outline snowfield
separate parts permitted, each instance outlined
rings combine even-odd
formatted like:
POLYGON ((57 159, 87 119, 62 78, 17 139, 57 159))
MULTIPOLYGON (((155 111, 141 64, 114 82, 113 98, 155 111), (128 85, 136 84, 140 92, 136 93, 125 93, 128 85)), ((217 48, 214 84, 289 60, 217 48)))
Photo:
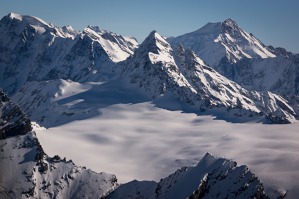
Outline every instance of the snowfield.
POLYGON ((299 127, 299 121, 289 125, 269 125, 252 122, 248 123, 232 123, 221 120, 217 120, 212 116, 198 116, 194 114, 167 110, 156 107, 151 101, 141 103, 117 104, 97 109, 100 114, 86 120, 79 120, 59 126, 47 129, 35 126, 35 130, 42 145, 50 156, 57 154, 71 158, 76 164, 86 166, 97 172, 105 171, 116 175, 121 184, 135 179, 142 180, 157 180, 168 175, 183 166, 196 164, 203 156, 207 152, 234 160, 241 164, 246 164, 264 183, 267 194, 275 189, 287 190, 289 198, 294 198, 299 192, 298 180, 299 176, 299 135, 297 131, 299 127))

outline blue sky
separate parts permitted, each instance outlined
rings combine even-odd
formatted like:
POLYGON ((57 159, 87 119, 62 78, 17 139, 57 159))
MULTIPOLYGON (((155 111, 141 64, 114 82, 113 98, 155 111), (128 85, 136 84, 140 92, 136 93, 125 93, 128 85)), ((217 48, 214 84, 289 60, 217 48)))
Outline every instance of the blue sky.
POLYGON ((1 17, 11 12, 36 16, 41 18, 58 26, 71 25, 76 29, 81 30, 88 25, 96 25, 103 29, 109 30, 124 35, 130 35, 136 37, 140 43, 152 30, 157 30, 161 35, 170 36, 176 36, 199 29, 208 22, 218 22, 230 18, 234 19, 240 26, 248 32, 252 33, 267 45, 271 45, 284 47, 292 52, 299 53, 299 0, 253 0, 249 1, 235 0, 155 0, 148 1, 144 0, 90 0, 84 1, 80 0, 64 1, 53 0, 49 1, 27 0, 9 0, 1 2, 0 13, 1 17))

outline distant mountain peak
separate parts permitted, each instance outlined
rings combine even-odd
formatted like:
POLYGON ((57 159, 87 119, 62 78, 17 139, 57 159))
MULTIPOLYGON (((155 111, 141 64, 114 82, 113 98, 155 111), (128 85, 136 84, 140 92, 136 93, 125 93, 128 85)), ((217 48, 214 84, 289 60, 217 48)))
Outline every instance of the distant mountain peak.
POLYGON ((239 26, 233 19, 229 18, 230 19, 227 19, 221 23, 222 27, 221 25, 221 31, 223 34, 227 33, 231 35, 232 36, 242 35, 242 32, 244 32, 239 26))
POLYGON ((19 14, 14 13, 10 13, 6 16, 12 19, 15 19, 22 20, 22 16, 19 14))
POLYGON ((105 30, 100 28, 99 26, 95 26, 89 25, 84 29, 89 29, 95 31, 96 33, 100 33, 100 34, 109 32, 105 30))
POLYGON ((137 51, 142 52, 144 52, 143 51, 147 53, 149 52, 157 54, 159 54, 162 52, 169 52, 172 50, 169 43, 155 30, 153 30, 146 38, 142 43, 139 48, 141 48, 137 51))
POLYGON ((235 20, 231 19, 233 18, 229 18, 225 20, 222 22, 222 23, 226 25, 233 26, 238 26, 238 25, 235 20))
POLYGON ((268 50, 263 43, 251 34, 248 33, 241 28, 239 26, 233 19, 229 18, 222 22, 214 23, 208 23, 203 27, 193 32, 182 35, 175 38, 167 39, 173 45, 183 44, 184 48, 189 48, 192 50, 207 63, 212 66, 218 66, 222 60, 232 64, 236 63, 244 58, 250 59, 271 58, 276 56, 268 50))
POLYGON ((10 13, 5 17, 8 18, 12 20, 17 19, 15 20, 22 21, 23 21, 31 25, 44 25, 49 26, 49 24, 43 20, 37 17, 27 15, 23 15, 15 13, 10 13))
POLYGON ((145 40, 153 40, 157 41, 162 40, 163 41, 164 40, 166 42, 162 36, 155 30, 153 30, 148 36, 145 40))

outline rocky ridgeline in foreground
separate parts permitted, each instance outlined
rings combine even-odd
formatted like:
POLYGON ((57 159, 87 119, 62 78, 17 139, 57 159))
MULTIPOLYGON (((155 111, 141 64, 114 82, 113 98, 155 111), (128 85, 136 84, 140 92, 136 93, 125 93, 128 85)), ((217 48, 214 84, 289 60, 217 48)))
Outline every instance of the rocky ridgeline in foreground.
POLYGON ((195 167, 185 167, 178 170, 174 173, 163 179, 161 179, 159 183, 148 181, 133 181, 126 184, 122 185, 108 196, 109 199, 134 198, 165 199, 170 199, 177 198, 183 199, 188 198, 192 199, 203 198, 249 198, 264 199, 269 198, 265 195, 263 186, 256 176, 245 166, 237 166, 237 163, 223 158, 216 157, 210 154, 206 154, 195 167))

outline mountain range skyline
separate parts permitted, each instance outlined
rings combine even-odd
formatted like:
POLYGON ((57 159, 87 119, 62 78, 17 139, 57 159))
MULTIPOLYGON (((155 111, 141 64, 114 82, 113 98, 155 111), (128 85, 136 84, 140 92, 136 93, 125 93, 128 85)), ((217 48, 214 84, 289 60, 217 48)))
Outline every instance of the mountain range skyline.
POLYGON ((0 194, 5 198, 37 197, 50 198, 98 198, 105 195, 109 198, 139 197, 156 198, 216 197, 226 198, 269 198, 295 198, 298 194, 298 163, 298 137, 297 133, 299 122, 299 55, 266 44, 256 35, 248 32, 230 18, 221 22, 209 23, 194 31, 175 37, 162 37, 157 30, 151 31, 143 42, 139 43, 133 38, 94 26, 87 26, 81 31, 74 30, 71 26, 60 27, 40 17, 11 13, 0 19, 0 131, 1 163, 0 194), (245 166, 237 167, 235 160, 252 168, 255 175, 245 166), (261 181, 257 180, 256 175, 260 176, 261 181), (61 157, 71 158, 74 162, 61 157))
POLYGON ((197 29, 209 22, 221 22, 226 19, 231 18, 238 22, 243 29, 250 30, 267 45, 271 44, 276 47, 284 47, 289 51, 295 53, 299 53, 299 48, 296 42, 299 33, 298 16, 297 8, 299 3, 295 0, 279 1, 257 1, 243 2, 232 0, 225 2, 217 0, 212 2, 205 2, 192 0, 187 3, 178 1, 157 1, 145 2, 133 0, 133 1, 115 1, 102 2, 93 0, 83 4, 76 0, 71 3, 54 1, 41 3, 34 1, 24 1, 17 0, 3 3, 0 15, 3 16, 11 12, 15 12, 25 15, 31 15, 40 17, 59 26, 71 25, 77 30, 82 30, 89 25, 95 26, 127 36, 134 36, 141 43, 151 30, 157 30, 162 36, 177 36, 197 29))

